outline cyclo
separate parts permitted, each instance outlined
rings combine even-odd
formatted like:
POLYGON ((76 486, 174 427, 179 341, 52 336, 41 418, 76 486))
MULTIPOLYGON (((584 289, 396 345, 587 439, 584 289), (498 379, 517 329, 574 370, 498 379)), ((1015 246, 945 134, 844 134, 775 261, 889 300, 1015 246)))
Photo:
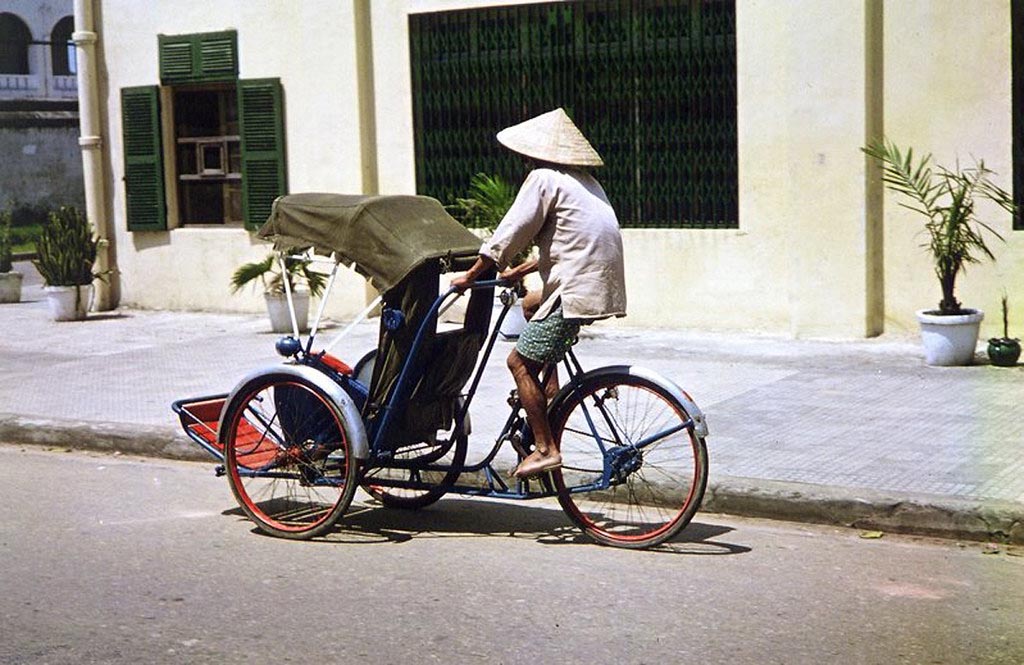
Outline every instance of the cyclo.
MULTIPOLYGON (((318 312, 306 340, 300 338, 292 307, 293 333, 276 342, 284 363, 250 372, 227 394, 180 400, 172 405, 188 438, 221 461, 215 472, 226 477, 242 511, 265 533, 285 538, 308 539, 330 532, 349 507, 358 486, 386 507, 414 509, 431 505, 447 493, 517 500, 556 497, 568 518, 597 543, 639 549, 664 542, 686 527, 700 506, 707 480, 706 422, 702 412, 684 390, 654 371, 631 365, 606 366, 585 371, 571 349, 564 359, 564 383, 549 405, 549 419, 563 456, 563 466, 529 479, 509 479, 495 467, 499 450, 508 444, 521 461, 531 450, 531 432, 514 389, 508 398, 510 413, 489 451, 477 461, 467 462, 471 406, 506 315, 516 300, 516 286, 488 273, 469 290, 462 326, 439 322, 441 314, 464 294, 438 286, 445 273, 467 270, 477 256, 481 240, 449 216, 437 200, 420 196, 353 196, 330 194, 299 194, 279 197, 259 235, 273 241, 280 261, 298 251, 329 258, 332 266, 318 312), (342 264, 353 267, 382 294, 338 336, 380 307, 378 346, 350 366, 329 353, 337 339, 321 349, 315 346, 326 300, 342 264), (501 309, 494 307, 495 289, 500 290, 501 309)), ((291 305, 293 297, 286 279, 286 294, 291 305)))

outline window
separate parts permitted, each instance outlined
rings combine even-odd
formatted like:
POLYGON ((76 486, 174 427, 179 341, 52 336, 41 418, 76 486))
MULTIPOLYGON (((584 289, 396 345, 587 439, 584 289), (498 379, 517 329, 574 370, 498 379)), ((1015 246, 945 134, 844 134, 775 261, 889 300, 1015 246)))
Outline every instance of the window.
POLYGON ((179 218, 180 224, 204 224, 242 221, 241 196, 241 145, 239 131, 236 90, 232 84, 219 87, 175 90, 173 97, 176 150, 176 168, 179 218))
POLYGON ((470 176, 479 171, 497 173, 514 182, 521 179, 520 160, 497 144, 493 137, 497 130, 562 105, 606 160, 600 176, 624 227, 734 228, 738 226, 738 172, 736 88, 735 0, 588 0, 410 15, 410 30, 418 191, 448 201, 465 193, 470 176))
POLYGON ((237 33, 223 32, 159 37, 160 85, 125 88, 121 90, 127 215, 129 231, 166 230, 168 222, 168 199, 173 202, 172 222, 179 225, 241 223, 255 229, 268 218, 274 199, 287 192, 283 123, 283 93, 279 79, 238 79, 237 33), (165 170, 164 154, 171 161, 165 170))
POLYGON ((74 22, 73 17, 67 16, 58 21, 51 33, 51 54, 53 74, 60 76, 74 75, 77 73, 76 64, 75 44, 70 40, 74 29, 74 22))
POLYGON ((28 47, 31 40, 31 34, 25 23, 15 15, 8 13, 0 13, 0 74, 29 75, 28 52, 28 47))

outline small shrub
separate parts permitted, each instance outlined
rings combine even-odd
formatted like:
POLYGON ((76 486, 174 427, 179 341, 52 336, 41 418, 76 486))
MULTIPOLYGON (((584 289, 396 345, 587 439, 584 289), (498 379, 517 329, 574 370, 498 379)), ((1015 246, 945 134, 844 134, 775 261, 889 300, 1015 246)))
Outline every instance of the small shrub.
POLYGON ((92 232, 91 226, 82 213, 76 208, 69 206, 63 206, 58 210, 50 213, 47 221, 44 225, 37 246, 38 259, 32 261, 48 286, 69 286, 90 284, 95 277, 93 267, 96 257, 98 243, 92 232))
MULTIPOLYGON (((250 262, 241 266, 232 274, 231 289, 234 294, 247 285, 261 282, 266 293, 285 294, 284 280, 277 255, 272 253, 261 261, 250 262)), ((309 267, 310 261, 287 258, 285 261, 289 290, 294 291, 298 284, 305 282, 311 295, 315 297, 322 295, 326 282, 325 274, 313 270, 309 267)))
POLYGON ((996 259, 986 243, 986 234, 1001 241, 1003 237, 990 225, 980 219, 975 209, 975 199, 988 199, 1012 215, 1017 211, 1010 194, 993 183, 991 179, 995 174, 979 159, 973 168, 961 168, 958 163, 953 170, 937 165, 933 169, 930 154, 915 161, 912 148, 902 152, 893 141, 883 140, 864 147, 862 151, 879 162, 883 173, 883 181, 888 188, 910 201, 901 205, 923 216, 930 241, 925 246, 932 255, 935 273, 940 283, 942 296, 937 313, 944 315, 959 314, 964 311, 955 296, 955 281, 969 264, 996 259))
POLYGON ((514 201, 518 190, 499 176, 492 176, 482 173, 478 173, 471 178, 466 198, 457 198, 454 203, 446 207, 450 214, 468 228, 481 228, 493 232, 514 201))

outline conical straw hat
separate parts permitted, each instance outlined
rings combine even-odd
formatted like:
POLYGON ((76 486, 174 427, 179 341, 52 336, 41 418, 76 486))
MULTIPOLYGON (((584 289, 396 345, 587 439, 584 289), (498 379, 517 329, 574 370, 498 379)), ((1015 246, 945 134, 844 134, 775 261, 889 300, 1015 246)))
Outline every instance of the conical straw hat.
POLYGON ((605 162, 561 107, 497 132, 496 139, 511 150, 536 159, 557 164, 584 166, 603 166, 605 162))

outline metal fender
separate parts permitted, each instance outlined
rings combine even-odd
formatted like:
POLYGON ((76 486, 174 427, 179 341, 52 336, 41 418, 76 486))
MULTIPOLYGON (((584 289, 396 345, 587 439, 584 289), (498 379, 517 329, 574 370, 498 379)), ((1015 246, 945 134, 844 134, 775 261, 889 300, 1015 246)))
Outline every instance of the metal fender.
POLYGON ((258 369, 245 376, 227 396, 219 420, 219 431, 223 432, 225 414, 247 384, 257 378, 271 374, 284 375, 304 380, 320 388, 335 403, 342 415, 342 425, 351 444, 353 457, 362 460, 369 458, 369 448, 366 430, 359 410, 352 399, 340 386, 318 370, 302 365, 282 364, 258 369))
MULTIPOLYGON (((580 380, 612 374, 627 374, 644 379, 665 390, 682 405, 687 414, 694 421, 694 433, 701 438, 707 437, 709 432, 705 414, 682 388, 669 379, 654 371, 640 366, 618 365, 598 368, 585 372, 580 380)), ((571 391, 571 384, 566 384, 552 402, 552 411, 560 405, 571 391)))

